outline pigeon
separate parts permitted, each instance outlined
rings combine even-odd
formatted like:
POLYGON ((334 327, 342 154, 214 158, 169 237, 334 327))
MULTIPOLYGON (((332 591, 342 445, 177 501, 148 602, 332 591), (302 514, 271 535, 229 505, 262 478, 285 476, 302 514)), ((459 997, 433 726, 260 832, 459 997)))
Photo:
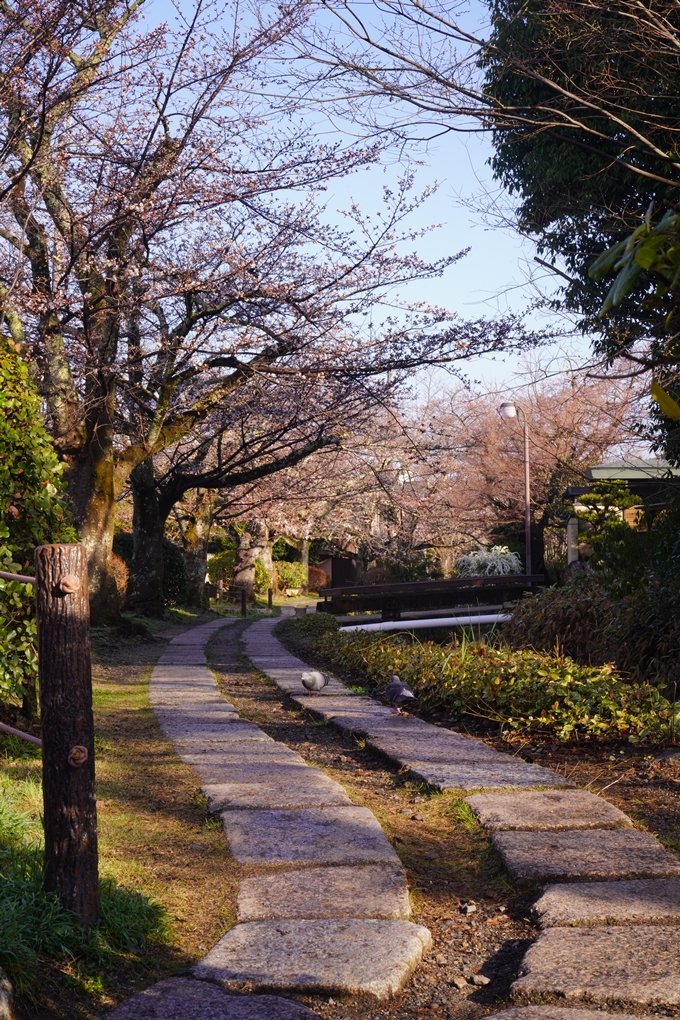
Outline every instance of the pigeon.
POLYGON ((406 683, 401 681, 397 675, 392 675, 391 680, 385 691, 386 698, 393 706, 398 714, 401 714, 401 707, 410 701, 416 701, 416 696, 411 687, 406 683))
POLYGON ((303 672, 301 679, 303 685, 310 695, 317 694, 328 684, 328 678, 325 674, 318 671, 313 670, 308 672, 303 672))

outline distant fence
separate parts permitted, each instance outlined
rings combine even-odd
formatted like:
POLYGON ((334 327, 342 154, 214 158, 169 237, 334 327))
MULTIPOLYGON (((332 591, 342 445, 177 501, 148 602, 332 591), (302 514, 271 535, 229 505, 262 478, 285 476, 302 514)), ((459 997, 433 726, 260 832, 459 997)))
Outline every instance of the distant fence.
POLYGON ((322 589, 323 600, 317 603, 318 611, 339 615, 356 612, 381 610, 383 620, 399 620, 403 611, 477 605, 481 606, 515 600, 525 592, 530 591, 544 583, 543 575, 504 575, 446 578, 426 581, 359 585, 322 589))

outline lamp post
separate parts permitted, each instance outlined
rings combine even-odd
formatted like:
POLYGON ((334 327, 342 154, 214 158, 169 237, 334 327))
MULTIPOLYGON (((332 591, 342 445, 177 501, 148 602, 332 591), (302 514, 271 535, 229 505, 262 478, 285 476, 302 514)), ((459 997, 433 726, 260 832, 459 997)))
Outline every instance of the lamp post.
POLYGON ((500 406, 499 413, 504 420, 511 420, 521 416, 524 433, 524 478, 525 500, 525 543, 526 547, 525 564, 526 575, 531 575, 532 571, 531 552, 531 519, 530 496, 530 470, 528 424, 524 412, 513 401, 503 401, 500 406))

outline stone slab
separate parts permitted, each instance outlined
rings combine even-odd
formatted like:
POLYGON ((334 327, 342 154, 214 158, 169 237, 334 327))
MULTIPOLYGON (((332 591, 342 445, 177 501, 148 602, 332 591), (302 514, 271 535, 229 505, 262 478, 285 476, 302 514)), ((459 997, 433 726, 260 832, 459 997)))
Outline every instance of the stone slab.
POLYGON ((239 995, 229 994, 214 983, 184 978, 169 978, 156 984, 127 1000, 104 1014, 104 1020, 314 1020, 319 1016, 300 1004, 272 995, 239 995))
MULTIPOLYGON (((264 767, 249 765, 230 769, 219 783, 207 783, 202 786, 211 813, 244 808, 275 809, 285 809, 328 806, 351 806, 352 802, 341 785, 332 780, 319 771, 305 766, 292 768, 269 764, 264 767)), ((203 770, 197 769, 200 777, 203 770)))
MULTIPOLYGON (((591 1010, 580 1008, 561 1007, 556 1005, 531 1005, 522 1007, 520 1006, 504 1010, 490 1015, 489 1020, 624 1020, 620 1012, 610 1012, 602 1010, 591 1010)), ((637 1014, 625 1013, 625 1020, 651 1020, 650 1016, 646 1014, 637 1014)))
MULTIPOLYGON (((413 760, 407 751, 399 762, 416 777, 421 779, 439 790, 461 790, 468 791, 501 789, 532 788, 544 786, 553 786, 562 787, 569 784, 561 777, 542 767, 521 762, 507 755, 507 761, 473 763, 469 765, 462 761, 454 761, 447 765, 413 760)), ((367 745, 374 746, 374 742, 367 740, 367 745)))
POLYGON ((601 924, 680 924, 680 879, 642 879, 613 882, 591 883, 579 883, 549 886, 533 906, 532 910, 541 927, 568 926, 589 926, 601 924))
POLYGON ((171 739, 179 743, 186 740, 195 741, 202 740, 206 743, 217 739, 224 745, 237 745, 243 742, 250 742, 270 747, 276 743, 270 737, 257 727, 238 718, 228 721, 221 721, 217 724, 206 724, 205 728, 189 719, 184 722, 174 714, 170 717, 166 716, 164 708, 157 708, 156 713, 160 725, 164 733, 171 739))
POLYGON ((577 829, 604 829, 632 827, 630 819, 622 812, 606 801, 584 790, 526 791, 498 794, 479 794, 466 798, 484 828, 493 832, 511 830, 554 831, 577 829))
POLYGON ((228 987, 240 987, 246 981, 255 989, 348 995, 371 995, 378 999, 386 999, 401 989, 432 942, 427 928, 400 920, 387 921, 348 919, 344 920, 302 920, 249 922, 233 927, 193 970, 195 976, 212 980, 228 987))
POLYGON ((639 878, 667 878, 680 876, 680 863, 649 834, 632 829, 612 830, 573 830, 562 832, 500 832, 493 835, 492 840, 512 878, 523 883, 588 880, 593 881, 639 878))
POLYGON ((224 767, 229 770, 238 767, 250 765, 261 768, 281 766, 309 769, 302 757, 285 745, 275 742, 270 743, 257 741, 249 742, 233 742, 226 740, 199 743, 193 741, 178 743, 177 750, 184 763, 197 767, 206 767, 212 769, 224 767))
POLYGON ((680 1004, 680 944, 677 927, 623 926, 606 926, 584 929, 556 928, 543 932, 527 952, 520 967, 520 977, 512 986, 513 996, 544 995, 558 995, 568 999, 607 1003, 617 1003, 675 1005, 680 1004))
POLYGON ((359 867, 307 868, 284 872, 279 871, 243 879, 239 885, 238 900, 238 921, 302 918, 309 919, 346 918, 408 919, 411 914, 406 878, 403 869, 384 865, 367 865, 359 867))
POLYGON ((270 810, 243 810, 225 811, 222 815, 223 826, 233 855, 240 863, 255 865, 281 865, 374 863, 385 862, 399 865, 399 860, 374 815, 368 809, 354 806, 282 811, 270 810))

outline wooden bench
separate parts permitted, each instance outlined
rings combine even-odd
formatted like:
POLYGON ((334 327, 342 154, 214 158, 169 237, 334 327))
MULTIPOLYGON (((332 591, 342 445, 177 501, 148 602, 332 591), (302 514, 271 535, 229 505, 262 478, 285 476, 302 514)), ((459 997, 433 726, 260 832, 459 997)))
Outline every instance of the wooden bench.
POLYGON ((500 576, 460 577, 426 581, 352 586, 322 589, 323 600, 317 603, 317 611, 329 613, 337 616, 351 613, 381 611, 383 620, 399 620, 403 611, 485 606, 515 601, 523 594, 543 585, 544 575, 504 575, 500 576))

